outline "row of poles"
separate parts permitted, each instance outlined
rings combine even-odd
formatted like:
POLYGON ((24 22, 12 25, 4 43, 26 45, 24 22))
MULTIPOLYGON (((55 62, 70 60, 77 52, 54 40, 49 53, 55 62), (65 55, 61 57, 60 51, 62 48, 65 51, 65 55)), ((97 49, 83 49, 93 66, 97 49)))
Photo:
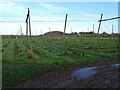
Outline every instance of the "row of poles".
MULTIPOLYGON (((30 11, 28 7, 28 11, 26 21, 25 20, 26 26, 26 41, 27 39, 26 44, 26 49, 28 58, 32 58, 33 56, 32 48, 32 44, 31 37, 32 39, 31 34, 31 30, 30 17, 30 11), (28 32, 30 35, 28 37, 28 32)), ((66 14, 65 20, 64 33, 64 35, 66 30, 67 16, 69 15, 66 14)), ((49 29, 50 31, 50 26, 49 29)))
MULTIPOLYGON (((32 46, 31 37, 32 39, 31 34, 31 30, 30 17, 30 11, 28 7, 28 11, 26 21, 25 20, 26 26, 26 38, 27 42, 26 46, 28 57, 32 58, 33 57, 32 46), (28 37, 28 31, 29 33, 30 34, 28 37), (29 29, 30 30, 28 30, 28 29, 29 29)), ((103 15, 104 14, 101 14, 100 19, 98 22, 99 22, 98 30, 97 34, 99 34, 99 32, 101 25, 102 21, 106 21, 110 20, 119 19, 120 17, 118 17, 107 19, 102 20, 104 19, 102 19, 103 15)), ((66 14, 65 19, 64 30, 64 34, 65 36, 66 27, 68 14, 66 14)), ((93 27, 94 29, 94 24, 93 27)), ((50 31, 50 28, 49 29, 50 31)))

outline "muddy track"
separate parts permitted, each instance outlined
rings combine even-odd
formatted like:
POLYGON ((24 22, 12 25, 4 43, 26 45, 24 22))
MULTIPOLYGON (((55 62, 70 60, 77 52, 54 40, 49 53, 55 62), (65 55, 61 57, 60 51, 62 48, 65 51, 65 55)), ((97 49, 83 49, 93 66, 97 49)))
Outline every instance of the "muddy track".
POLYGON ((118 78, 120 71, 120 66, 111 66, 111 65, 119 62, 108 61, 110 60, 106 61, 104 61, 92 64, 87 64, 79 66, 80 65, 71 67, 70 68, 63 71, 59 72, 56 73, 56 72, 43 75, 43 76, 38 77, 38 76, 21 84, 16 87, 17 88, 118 88, 120 85, 119 79, 118 78), (84 67, 90 67, 92 66, 97 66, 97 68, 95 69, 97 73, 93 75, 91 75, 93 76, 87 79, 83 78, 82 78, 78 80, 75 76, 72 76, 72 74, 74 71, 84 67))

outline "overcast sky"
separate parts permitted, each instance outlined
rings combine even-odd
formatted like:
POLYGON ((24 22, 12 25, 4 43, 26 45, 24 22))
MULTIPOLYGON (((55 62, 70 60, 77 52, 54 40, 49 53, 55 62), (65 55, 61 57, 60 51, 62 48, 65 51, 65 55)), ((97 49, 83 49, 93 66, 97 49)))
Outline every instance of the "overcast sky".
MULTIPOLYGON (((93 31, 93 23, 95 27, 94 32, 97 32, 98 26, 98 21, 100 18, 100 14, 103 13, 103 19, 115 17, 119 16, 118 15, 118 3, 116 2, 11 2, 7 3, 3 2, 4 3, 0 3, 0 33, 3 34, 20 34, 20 26, 22 26, 22 31, 25 35, 25 23, 27 11, 27 8, 31 9, 30 10, 31 23, 32 33, 33 35, 37 34, 38 35, 42 33, 43 34, 49 31, 49 27, 50 27, 50 31, 64 31, 64 26, 65 14, 68 14, 68 19, 66 31, 67 33, 76 32, 80 32, 85 31, 83 32, 89 31, 93 31), (54 22, 49 22, 52 21, 54 22)), ((118 32, 118 20, 114 20, 110 21, 102 22, 100 33, 104 31, 108 33, 111 33, 112 29, 112 25, 114 25, 114 32, 118 32)))

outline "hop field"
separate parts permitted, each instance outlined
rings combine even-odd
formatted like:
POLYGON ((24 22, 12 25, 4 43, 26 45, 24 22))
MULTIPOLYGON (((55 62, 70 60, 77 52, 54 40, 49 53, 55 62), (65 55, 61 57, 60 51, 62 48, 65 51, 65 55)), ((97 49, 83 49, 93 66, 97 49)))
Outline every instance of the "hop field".
POLYGON ((77 65, 83 63, 91 63, 96 62, 105 58, 111 59, 113 60, 117 60, 118 56, 118 38, 116 37, 110 38, 112 37, 64 37, 66 38, 49 37, 43 38, 45 37, 38 38, 40 37, 36 37, 32 38, 32 51, 33 55, 32 59, 27 57, 28 53, 26 51, 26 45, 27 43, 25 38, 3 38, 2 41, 2 61, 3 67, 2 71, 3 75, 3 87, 14 87, 23 82, 29 79, 38 75, 41 75, 45 73, 53 72, 58 71, 64 69, 69 66, 75 64, 77 65))

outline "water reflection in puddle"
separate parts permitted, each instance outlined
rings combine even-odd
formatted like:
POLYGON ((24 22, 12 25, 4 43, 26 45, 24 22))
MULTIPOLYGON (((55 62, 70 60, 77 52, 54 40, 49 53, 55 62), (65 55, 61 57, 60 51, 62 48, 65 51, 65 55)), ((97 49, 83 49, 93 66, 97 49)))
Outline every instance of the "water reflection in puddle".
MULTIPOLYGON (((97 69, 101 68, 101 69, 106 66, 101 66, 99 67, 93 67, 83 68, 75 71, 71 74, 73 78, 74 76, 77 80, 84 79, 88 79, 97 73, 97 70, 95 69, 99 68, 97 69)), ((120 64, 113 64, 109 66, 112 66, 110 67, 120 68, 120 64)), ((104 68, 103 70, 105 70, 104 68)))
POLYGON ((96 67, 91 67, 87 68, 83 68, 76 71, 73 72, 75 73, 70 74, 78 80, 83 79, 88 79, 94 75, 95 73, 96 75, 96 69, 95 71, 96 67))
POLYGON ((120 68, 120 64, 112 64, 111 66, 115 67, 120 68))

